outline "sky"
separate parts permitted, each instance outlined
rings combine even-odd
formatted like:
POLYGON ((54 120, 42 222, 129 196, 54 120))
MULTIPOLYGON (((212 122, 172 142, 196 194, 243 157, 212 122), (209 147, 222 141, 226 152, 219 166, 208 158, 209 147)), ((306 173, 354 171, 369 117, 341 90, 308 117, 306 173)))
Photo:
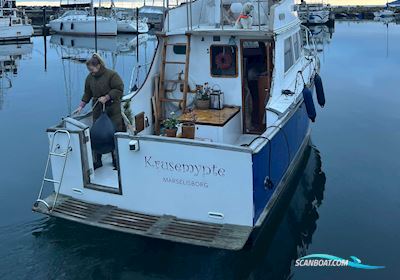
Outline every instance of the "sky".
MULTIPOLYGON (((385 5, 388 0, 324 0, 323 3, 328 3, 332 5, 385 5)), ((17 0, 18 5, 32 5, 38 6, 49 5, 58 6, 61 1, 47 0, 42 0, 38 1, 30 0, 17 0)), ((126 0, 123 1, 119 0, 114 0, 117 6, 121 6, 129 8, 138 7, 143 6, 143 0, 130 0, 132 1, 126 0)), ((109 6, 109 0, 105 1, 101 1, 104 3, 104 6, 109 6)), ((151 4, 154 0, 147 0, 146 3, 151 4)), ((309 2, 321 2, 321 0, 317 1, 313 0, 309 0, 309 2)), ((66 3, 68 0, 64 0, 63 3, 66 3)), ((74 0, 69 0, 71 4, 74 0)), ((93 2, 98 3, 98 0, 96 0, 93 2)), ((83 0, 77 0, 78 3, 83 0)), ((158 1, 154 1, 162 3, 162 1, 158 1)), ((390 2, 394 0, 390 0, 390 2)), ((85 2, 87 1, 82 1, 85 2)))

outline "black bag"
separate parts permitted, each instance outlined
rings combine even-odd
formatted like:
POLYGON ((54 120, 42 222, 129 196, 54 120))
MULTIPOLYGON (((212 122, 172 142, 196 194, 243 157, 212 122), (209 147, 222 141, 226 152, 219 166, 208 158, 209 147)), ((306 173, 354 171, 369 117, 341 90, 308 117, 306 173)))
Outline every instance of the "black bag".
POLYGON ((115 148, 114 135, 116 131, 115 127, 113 123, 105 111, 103 111, 99 118, 95 122, 92 127, 90 132, 92 149, 99 154, 104 154, 112 152, 115 148))

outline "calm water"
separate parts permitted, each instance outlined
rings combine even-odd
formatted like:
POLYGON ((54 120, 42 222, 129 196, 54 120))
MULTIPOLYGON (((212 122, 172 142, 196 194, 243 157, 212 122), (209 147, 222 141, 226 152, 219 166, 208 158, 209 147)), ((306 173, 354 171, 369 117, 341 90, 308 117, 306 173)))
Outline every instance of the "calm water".
MULTIPOLYGON (((47 70, 45 70, 44 41, 42 37, 33 38, 33 45, 17 60, 18 72, 2 79, 2 90, 0 94, 0 206, 0 279, 288 279, 397 279, 399 274, 400 224, 400 128, 399 68, 400 64, 400 25, 372 23, 337 23, 331 40, 321 47, 322 72, 327 98, 327 107, 318 111, 317 122, 313 124, 312 141, 284 199, 270 221, 243 251, 235 252, 202 248, 121 234, 49 218, 31 212, 31 206, 35 199, 40 185, 48 149, 45 129, 71 112, 79 102, 86 73, 84 64, 77 62, 89 55, 93 43, 92 39, 48 38, 47 51, 47 70), (371 271, 348 268, 312 268, 294 267, 294 260, 303 254, 324 253, 346 258, 357 256, 365 264, 386 266, 386 269, 371 271)), ((106 50, 101 51, 110 67, 115 68, 122 76, 128 89, 132 71, 137 59, 131 36, 101 43, 106 50)), ((139 57, 140 64, 150 62, 155 41, 151 40, 140 46, 139 57)), ((11 50, 5 50, 0 47, 0 57, 11 50)))

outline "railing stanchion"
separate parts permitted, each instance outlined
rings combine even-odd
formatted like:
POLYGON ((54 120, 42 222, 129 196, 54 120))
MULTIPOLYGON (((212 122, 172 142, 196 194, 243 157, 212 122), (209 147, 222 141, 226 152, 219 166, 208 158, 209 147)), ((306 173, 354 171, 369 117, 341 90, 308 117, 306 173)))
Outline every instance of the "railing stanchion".
POLYGON ((220 0, 220 25, 222 29, 224 29, 223 18, 223 5, 222 0, 220 0))
POLYGON ((188 4, 189 6, 188 0, 186 0, 185 4, 186 6, 186 13, 187 27, 188 32, 189 30, 189 8, 188 4))
POLYGON ((260 17, 261 19, 260 14, 260 0, 257 1, 258 5, 258 23, 259 31, 261 31, 261 22, 260 17))
POLYGON ((193 27, 192 20, 192 0, 188 0, 190 1, 190 30, 192 30, 192 25, 193 27))
POLYGON ((98 48, 97 47, 97 7, 95 7, 94 10, 94 15, 95 23, 94 21, 95 37, 95 52, 97 53, 98 48))

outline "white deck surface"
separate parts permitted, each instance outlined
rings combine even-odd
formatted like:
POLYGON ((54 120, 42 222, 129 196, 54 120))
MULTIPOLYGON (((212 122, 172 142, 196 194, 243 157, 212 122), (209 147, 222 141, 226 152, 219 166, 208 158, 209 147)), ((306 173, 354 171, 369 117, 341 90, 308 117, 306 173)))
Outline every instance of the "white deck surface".
POLYGON ((118 183, 118 174, 117 170, 114 170, 114 166, 113 168, 111 153, 109 154, 104 154, 102 158, 103 166, 99 168, 94 171, 94 179, 91 183, 103 186, 110 187, 118 189, 119 184, 118 183))

